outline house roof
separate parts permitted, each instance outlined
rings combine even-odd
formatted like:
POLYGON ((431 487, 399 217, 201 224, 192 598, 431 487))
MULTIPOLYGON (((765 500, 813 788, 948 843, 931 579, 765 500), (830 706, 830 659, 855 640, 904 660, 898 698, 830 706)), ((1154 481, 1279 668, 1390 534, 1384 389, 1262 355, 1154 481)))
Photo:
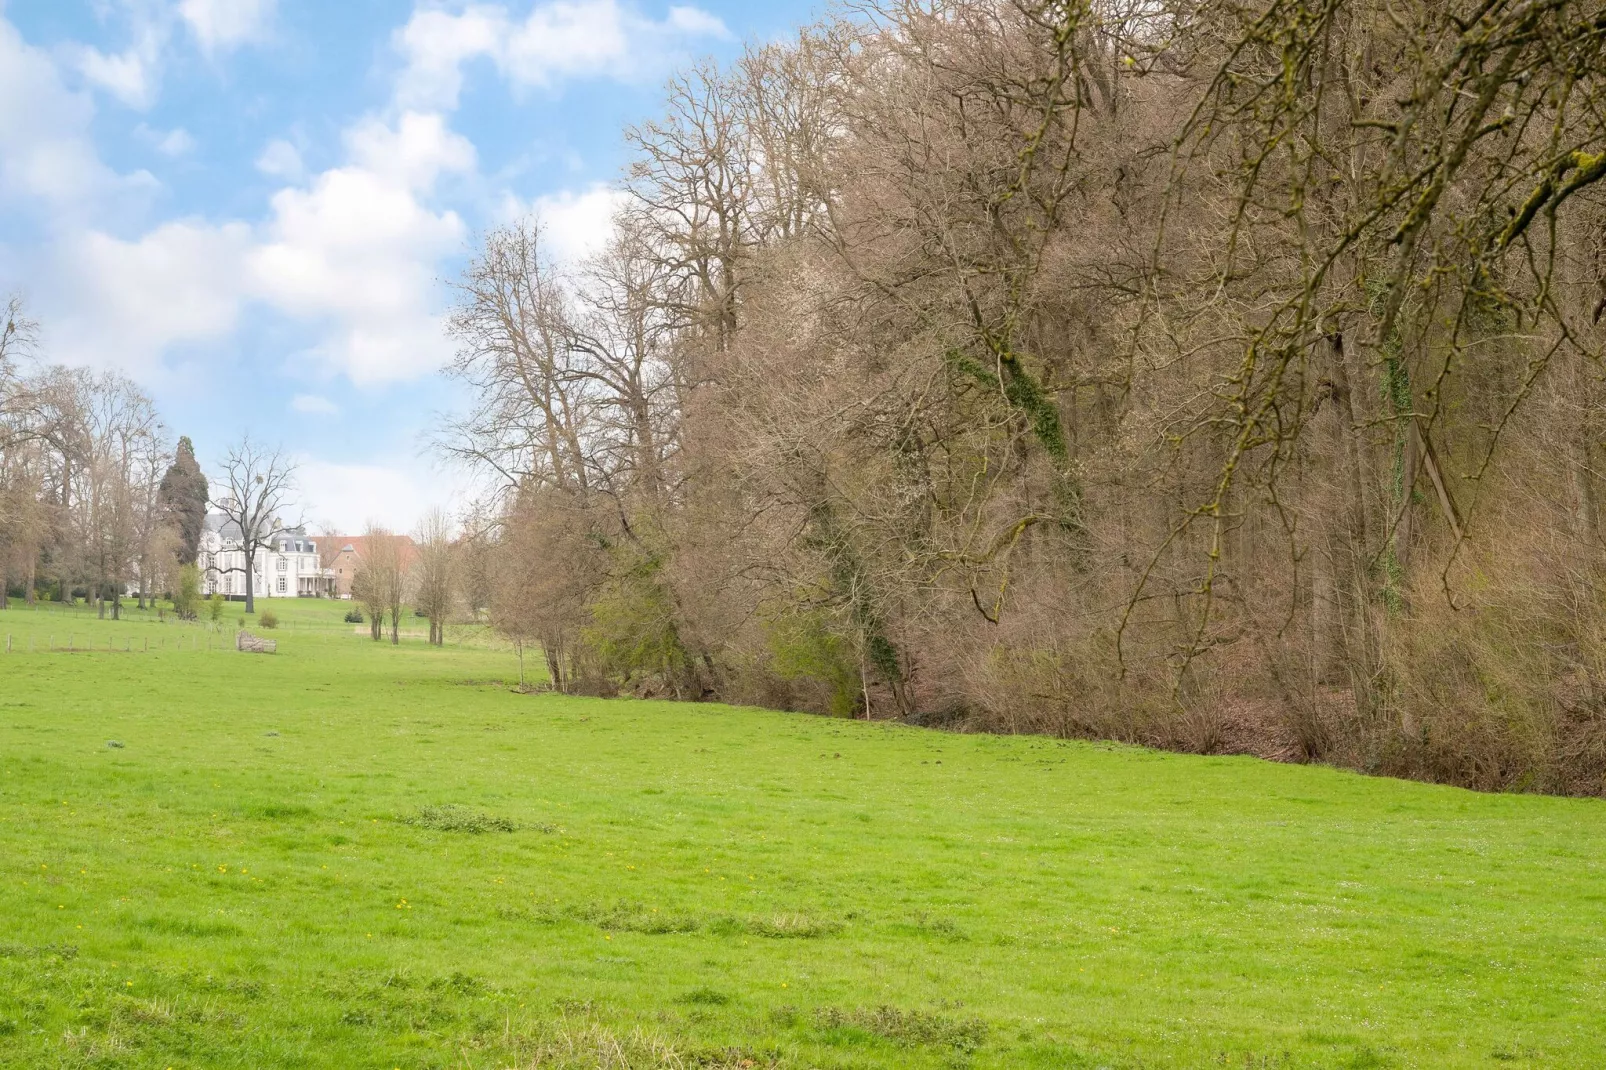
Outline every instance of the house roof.
MULTIPOLYGON (((242 541, 242 530, 239 524, 222 513, 215 512, 206 514, 204 521, 205 530, 217 533, 223 541, 237 544, 242 541)), ((271 549, 278 551, 282 542, 289 541, 299 544, 288 552, 313 552, 312 545, 314 541, 307 538, 304 527, 284 528, 276 533, 271 542, 271 549)))
MULTIPOLYGON (((334 558, 342 553, 351 553, 360 559, 367 555, 368 536, 324 535, 317 540, 321 548, 323 564, 328 567, 334 558)), ((402 568, 410 568, 420 557, 417 545, 410 535, 396 534, 388 537, 395 543, 402 568)))
POLYGON ((241 542, 242 532, 239 524, 221 513, 208 513, 204 520, 205 531, 218 533, 225 541, 241 542))

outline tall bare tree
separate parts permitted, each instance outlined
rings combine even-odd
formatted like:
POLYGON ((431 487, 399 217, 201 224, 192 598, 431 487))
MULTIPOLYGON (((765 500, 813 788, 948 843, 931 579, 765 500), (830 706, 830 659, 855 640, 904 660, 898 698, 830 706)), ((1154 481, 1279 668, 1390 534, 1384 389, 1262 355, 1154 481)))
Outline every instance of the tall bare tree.
POLYGON ((1111 737, 1192 750, 1246 750, 1495 787, 1519 783, 1594 794, 1606 790, 1606 541, 1601 437, 1606 421, 1606 41, 1597 0, 941 0, 868 0, 787 41, 752 48, 728 71, 703 63, 671 80, 662 117, 634 127, 622 205, 606 255, 577 266, 547 261, 536 221, 489 234, 462 281, 452 325, 473 406, 448 436, 455 453, 498 479, 500 515, 486 525, 493 622, 520 643, 541 643, 558 687, 730 697, 848 714, 961 717, 975 726, 1111 737))
POLYGON ((285 523, 282 516, 290 507, 296 487, 296 464, 280 447, 267 447, 246 435, 226 453, 211 484, 215 496, 211 502, 233 528, 228 534, 238 539, 243 558, 243 566, 213 567, 211 571, 222 573, 244 572, 247 614, 255 612, 256 561, 260 551, 271 548, 275 540, 295 525, 285 523))
POLYGON ((412 584, 416 609, 429 619, 429 643, 438 646, 444 645, 445 626, 454 606, 456 594, 456 572, 450 522, 443 510, 436 508, 427 512, 421 521, 417 537, 418 559, 414 567, 412 584))
POLYGON ((369 523, 363 535, 361 560, 353 584, 354 593, 369 612, 372 637, 376 642, 382 638, 386 617, 390 622, 391 643, 399 645, 399 626, 410 577, 410 562, 404 554, 400 537, 381 525, 369 523))

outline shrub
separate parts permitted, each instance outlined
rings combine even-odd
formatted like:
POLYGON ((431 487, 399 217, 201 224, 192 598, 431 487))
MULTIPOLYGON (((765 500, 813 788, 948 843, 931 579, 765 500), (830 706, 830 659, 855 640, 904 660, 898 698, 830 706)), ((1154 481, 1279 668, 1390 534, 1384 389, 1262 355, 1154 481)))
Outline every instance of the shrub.
POLYGON ((346 623, 359 624, 364 622, 365 618, 360 608, 354 607, 345 614, 343 619, 346 623))
POLYGON ((258 616, 258 624, 261 628, 270 630, 275 629, 279 626, 279 622, 275 614, 270 610, 265 610, 258 616))
POLYGON ((656 559, 620 560, 619 567, 592 599, 589 608, 592 622, 581 633, 588 652, 595 656, 599 668, 625 686, 655 683, 678 694, 689 689, 694 696, 695 669, 675 627, 672 599, 656 559))
POLYGON ((178 583, 173 598, 173 607, 175 612, 181 619, 188 620, 196 619, 201 601, 199 568, 193 563, 180 567, 178 574, 178 583))
POLYGON ((774 674, 783 680, 804 685, 804 690, 817 692, 807 704, 809 708, 823 707, 835 716, 854 717, 862 708, 861 676, 849 642, 837 632, 823 613, 803 611, 784 614, 769 623, 767 636, 774 674))
POLYGON ((222 616, 225 604, 225 600, 221 594, 214 594, 207 600, 209 609, 209 617, 212 622, 217 622, 221 621, 222 616))

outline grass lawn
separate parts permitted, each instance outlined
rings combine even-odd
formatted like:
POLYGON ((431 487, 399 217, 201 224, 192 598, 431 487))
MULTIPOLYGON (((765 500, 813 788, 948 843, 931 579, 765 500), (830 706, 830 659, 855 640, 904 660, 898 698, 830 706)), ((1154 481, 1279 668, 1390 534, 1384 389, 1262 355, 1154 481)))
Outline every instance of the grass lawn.
POLYGON ((339 618, 345 604, 276 600, 278 655, 236 655, 192 625, 18 609, 0 613, 14 653, 0 656, 0 1066, 449 1068, 562 1067, 1606 1067, 1606 805, 1598 801, 1496 796, 1244 759, 1188 757, 1049 739, 964 736, 747 709, 514 694, 514 655, 476 634, 444 650, 373 643, 339 618), (67 624, 92 653, 26 653, 67 624))

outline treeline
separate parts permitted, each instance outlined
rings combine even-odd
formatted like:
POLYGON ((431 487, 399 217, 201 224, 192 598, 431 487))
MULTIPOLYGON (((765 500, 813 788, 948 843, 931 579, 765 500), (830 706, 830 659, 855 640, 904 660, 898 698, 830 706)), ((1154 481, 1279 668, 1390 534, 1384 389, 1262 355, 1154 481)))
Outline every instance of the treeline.
POLYGON ((1606 790, 1606 607, 1602 603, 1603 289, 1606 13, 1581 0, 930 0, 882 1, 671 81, 663 116, 626 132, 634 153, 609 248, 584 264, 553 264, 536 221, 488 233, 458 288, 455 370, 477 400, 445 436, 446 448, 497 475, 507 491, 490 522, 493 614, 503 631, 542 645, 558 687, 724 700, 978 728, 1120 739, 1199 752, 1247 752, 1477 786, 1598 794, 1606 790))
POLYGON ((125 593, 131 590, 141 609, 159 593, 172 590, 183 562, 193 563, 208 491, 187 439, 175 447, 151 400, 138 386, 119 374, 32 364, 36 328, 14 298, 0 312, 0 609, 16 596, 31 604, 41 597, 64 602, 86 597, 102 615, 118 616, 125 593))

